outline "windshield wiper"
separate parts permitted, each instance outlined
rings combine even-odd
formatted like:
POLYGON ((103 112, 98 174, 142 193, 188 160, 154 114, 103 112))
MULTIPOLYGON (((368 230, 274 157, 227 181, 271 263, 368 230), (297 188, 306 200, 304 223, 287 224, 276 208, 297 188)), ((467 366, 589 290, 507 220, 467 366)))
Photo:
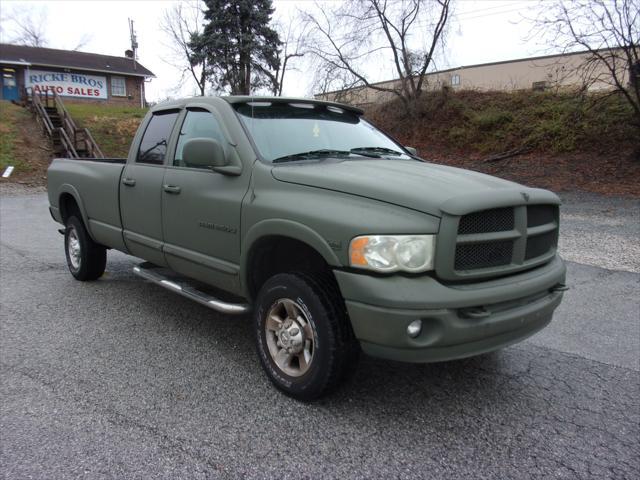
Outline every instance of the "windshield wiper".
POLYGON ((319 158, 328 156, 341 155, 349 155, 352 153, 350 151, 342 150, 322 149, 309 151, 297 153, 279 157, 273 160, 272 163, 282 163, 292 161, 308 159, 313 158, 319 158))
POLYGON ((369 154, 386 154, 395 155, 399 156, 405 153, 384 147, 357 147, 350 150, 353 153, 364 155, 369 154))

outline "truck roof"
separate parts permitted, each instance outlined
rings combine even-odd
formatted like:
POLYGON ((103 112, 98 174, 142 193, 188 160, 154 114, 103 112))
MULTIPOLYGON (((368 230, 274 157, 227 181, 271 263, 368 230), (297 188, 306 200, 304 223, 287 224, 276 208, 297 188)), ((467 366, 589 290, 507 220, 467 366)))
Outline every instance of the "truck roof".
POLYGON ((331 106, 343 109, 359 115, 364 114, 363 110, 353 106, 336 102, 297 97, 256 96, 250 96, 203 96, 191 97, 163 102, 158 104, 152 108, 153 111, 171 108, 182 108, 187 104, 196 101, 199 103, 209 103, 214 104, 222 100, 230 104, 246 103, 253 102, 288 103, 298 103, 320 105, 331 106))

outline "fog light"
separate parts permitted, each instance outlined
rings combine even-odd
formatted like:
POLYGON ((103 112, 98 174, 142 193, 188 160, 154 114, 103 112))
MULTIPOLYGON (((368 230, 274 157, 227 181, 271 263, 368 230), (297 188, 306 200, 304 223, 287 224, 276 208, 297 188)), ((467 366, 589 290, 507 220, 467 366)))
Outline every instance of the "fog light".
POLYGON ((407 333, 410 337, 414 338, 418 336, 421 332, 422 326, 422 320, 416 320, 412 322, 407 326, 407 333))

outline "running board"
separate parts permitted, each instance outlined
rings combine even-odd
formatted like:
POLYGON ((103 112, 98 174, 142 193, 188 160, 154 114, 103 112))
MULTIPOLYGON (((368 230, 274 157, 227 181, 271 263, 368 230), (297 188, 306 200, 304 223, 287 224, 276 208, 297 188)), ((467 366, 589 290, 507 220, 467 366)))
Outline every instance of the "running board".
POLYGON ((230 314, 242 314, 250 312, 250 307, 248 304, 236 303, 227 303, 187 285, 182 285, 173 280, 171 280, 152 269, 141 266, 134 266, 133 273, 149 281, 181 295, 214 310, 221 313, 230 314))

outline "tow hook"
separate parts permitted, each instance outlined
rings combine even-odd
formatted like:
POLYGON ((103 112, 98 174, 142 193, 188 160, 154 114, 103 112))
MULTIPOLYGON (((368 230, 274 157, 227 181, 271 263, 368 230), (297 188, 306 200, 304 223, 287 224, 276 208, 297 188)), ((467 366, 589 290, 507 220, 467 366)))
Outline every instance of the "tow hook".
POLYGON ((477 319, 488 318, 491 314, 491 312, 487 310, 484 306, 475 307, 463 308, 459 310, 459 314, 464 318, 477 319))
POLYGON ((63 229, 58 229, 58 231, 61 235, 65 235, 66 231, 66 228, 61 228, 63 229))
POLYGON ((564 292, 569 290, 571 288, 564 284, 559 284, 550 289, 550 293, 564 292))

